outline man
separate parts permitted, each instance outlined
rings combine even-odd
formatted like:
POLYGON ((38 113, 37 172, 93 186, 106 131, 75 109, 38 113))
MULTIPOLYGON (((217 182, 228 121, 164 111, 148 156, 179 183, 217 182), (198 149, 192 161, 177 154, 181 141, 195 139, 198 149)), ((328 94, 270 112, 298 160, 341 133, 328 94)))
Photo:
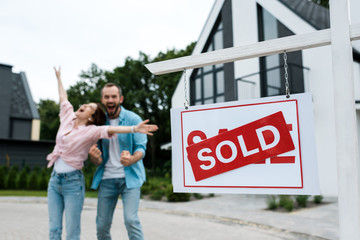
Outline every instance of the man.
MULTIPOLYGON (((144 239, 141 226, 138 216, 138 210, 140 198, 140 189, 145 180, 145 171, 142 159, 145 155, 147 139, 146 134, 132 133, 128 134, 119 134, 108 140, 103 138, 99 143, 99 148, 94 145, 89 152, 91 161, 100 164, 95 173, 91 188, 96 190, 99 186, 96 224, 97 226, 97 236, 99 240, 111 239, 110 232, 114 211, 120 194, 123 203, 124 221, 128 234, 130 240, 144 239)), ((115 84, 111 83, 107 83, 103 88, 101 92, 101 102, 105 106, 107 114, 106 125, 136 125, 142 121, 138 115, 131 111, 127 110, 122 106, 123 99, 121 88, 115 84)))

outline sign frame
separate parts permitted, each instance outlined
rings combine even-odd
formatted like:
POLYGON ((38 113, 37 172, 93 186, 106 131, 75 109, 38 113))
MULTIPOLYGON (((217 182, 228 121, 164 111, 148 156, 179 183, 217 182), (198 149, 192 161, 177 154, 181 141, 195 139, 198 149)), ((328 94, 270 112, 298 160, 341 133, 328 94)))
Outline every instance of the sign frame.
MULTIPOLYGON (((172 137, 172 163, 174 192, 189 192, 212 193, 233 193, 256 194, 270 194, 313 195, 318 195, 320 192, 318 177, 314 131, 311 94, 307 93, 301 94, 294 94, 288 99, 284 96, 280 96, 245 100, 190 107, 187 111, 183 108, 171 109, 172 137), (276 103, 295 103, 296 107, 296 119, 298 126, 297 130, 300 158, 301 184, 295 186, 291 185, 271 186, 260 186, 248 185, 229 186, 222 184, 207 185, 195 184, 188 184, 186 179, 189 175, 189 171, 186 167, 187 155, 184 144, 186 136, 184 136, 184 128, 183 124, 187 124, 183 116, 193 112, 197 112, 220 109, 227 109, 237 107, 250 107, 259 106, 269 108, 276 103), (304 157, 309 160, 303 161, 304 157), (181 143, 178 142, 181 138, 181 143)), ((246 174, 245 167, 241 171, 246 174)))

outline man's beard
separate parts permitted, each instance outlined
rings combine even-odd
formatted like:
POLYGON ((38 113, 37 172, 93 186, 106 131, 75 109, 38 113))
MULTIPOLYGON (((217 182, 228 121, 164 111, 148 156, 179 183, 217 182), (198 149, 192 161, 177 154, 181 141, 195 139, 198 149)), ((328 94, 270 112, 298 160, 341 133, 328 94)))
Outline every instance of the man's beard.
POLYGON ((108 105, 106 108, 108 115, 110 118, 116 116, 117 113, 119 108, 120 108, 120 102, 118 105, 117 103, 114 107, 114 111, 109 112, 109 110, 108 105))

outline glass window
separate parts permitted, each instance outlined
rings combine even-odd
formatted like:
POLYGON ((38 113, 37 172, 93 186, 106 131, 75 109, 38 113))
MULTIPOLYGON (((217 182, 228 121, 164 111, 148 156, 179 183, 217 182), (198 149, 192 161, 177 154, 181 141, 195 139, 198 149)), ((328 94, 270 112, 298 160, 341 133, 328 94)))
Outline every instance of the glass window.
POLYGON ((219 31, 215 33, 214 38, 214 50, 223 49, 223 32, 221 31, 219 31))
POLYGON ((195 91, 196 89, 195 96, 196 101, 197 99, 201 99, 201 78, 197 78, 196 80, 195 78, 195 91))
POLYGON ((204 52, 208 52, 213 51, 214 47, 213 48, 213 44, 212 41, 204 52))
POLYGON ((216 74, 216 78, 217 82, 216 80, 217 88, 217 93, 220 94, 224 93, 224 84, 225 86, 224 79, 224 72, 222 71, 218 71, 216 74))
POLYGON ((263 10, 263 15, 264 33, 264 40, 275 39, 278 37, 277 22, 276 18, 273 17, 269 12, 264 9, 263 10))
POLYGON ((225 99, 224 95, 218 97, 217 98, 216 102, 224 102, 225 100, 225 99))
POLYGON ((211 99, 206 99, 204 102, 204 104, 209 104, 214 103, 214 101, 211 97, 211 99))
MULTIPOLYGON (((284 65, 283 54, 278 55, 273 55, 260 58, 261 84, 261 97, 271 96, 285 94, 284 65)), ((259 23, 259 31, 260 29, 259 41, 263 41, 287 36, 294 35, 290 30, 267 11, 258 5, 259 23)), ((302 65, 302 55, 301 51, 287 53, 288 72, 293 74, 289 79, 291 88, 289 92, 296 93, 304 92, 303 68, 302 65)))
POLYGON ((200 101, 196 101, 194 105, 201 105, 202 103, 201 99, 200 101))
MULTIPOLYGON (((216 65, 207 66, 198 69, 194 71, 190 79, 194 84, 191 84, 191 87, 196 89, 190 89, 192 92, 195 99, 191 99, 191 105, 207 104, 217 102, 224 102, 224 77, 223 64, 218 64, 216 65)), ((223 36, 222 23, 220 18, 219 18, 213 29, 212 33, 209 37, 208 42, 203 52, 207 52, 217 50, 223 48, 223 36)))
POLYGON ((214 95, 213 78, 212 74, 213 73, 204 75, 204 98, 212 97, 214 95))

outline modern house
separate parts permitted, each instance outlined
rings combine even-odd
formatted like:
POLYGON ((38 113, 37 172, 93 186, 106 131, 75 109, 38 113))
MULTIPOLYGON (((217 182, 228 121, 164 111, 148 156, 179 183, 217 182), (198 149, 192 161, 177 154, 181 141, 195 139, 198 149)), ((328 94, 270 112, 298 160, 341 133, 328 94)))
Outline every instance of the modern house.
POLYGON ((41 165, 45 165, 46 163, 45 157, 54 145, 54 141, 40 141, 40 117, 30 91, 25 72, 16 73, 12 73, 12 65, 0 64, 0 106, 1 110, 0 119, 0 165, 19 165, 20 167, 26 165, 30 166, 41 165))
MULTIPOLYGON (((330 27, 329 9, 325 8, 307 0, 216 0, 193 51, 193 55, 225 48, 247 45, 253 43, 292 35, 312 32, 330 27)), ((250 99, 285 94, 284 65, 284 55, 280 54, 222 64, 187 70, 186 75, 186 81, 181 79, 172 98, 172 108, 183 107, 185 95, 184 88, 188 91, 190 105, 198 105, 245 99, 250 99)), ((287 53, 287 60, 290 88, 290 93, 311 92, 313 100, 313 105, 317 156, 321 194, 327 196, 337 196, 337 170, 333 83, 331 46, 324 46, 305 50, 287 53)), ((353 65, 356 106, 358 129, 360 129, 360 43, 356 42, 353 45, 353 65)), ((351 10, 360 9, 360 1, 350 0, 351 10)), ((351 13, 352 23, 360 23, 360 15, 351 13)))

